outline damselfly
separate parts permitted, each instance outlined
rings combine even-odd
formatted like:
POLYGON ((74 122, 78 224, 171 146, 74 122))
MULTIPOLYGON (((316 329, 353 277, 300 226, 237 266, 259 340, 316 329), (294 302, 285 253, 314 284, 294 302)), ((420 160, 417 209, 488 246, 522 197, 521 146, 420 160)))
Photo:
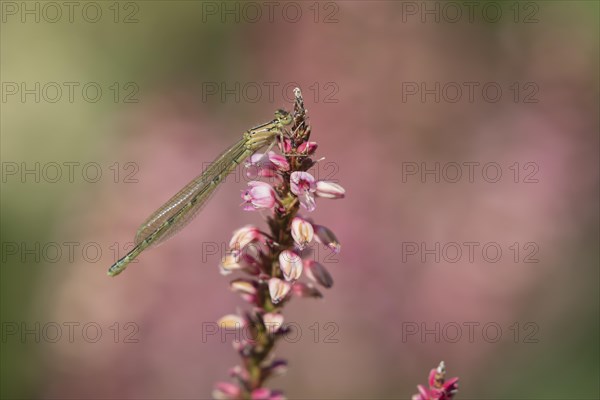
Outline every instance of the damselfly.
MULTIPOLYGON (((149 247, 163 242, 175 234, 190 222, 204 206, 226 176, 247 158, 266 145, 272 145, 277 137, 286 133, 286 127, 292 124, 294 120, 293 115, 283 110, 277 110, 274 120, 246 131, 243 135, 242 139, 223 152, 203 173, 194 179, 151 215, 138 229, 134 240, 135 246, 131 251, 109 268, 108 275, 115 276, 119 274, 144 250, 149 247)), ((302 100, 298 88, 296 93, 297 103, 302 100)))

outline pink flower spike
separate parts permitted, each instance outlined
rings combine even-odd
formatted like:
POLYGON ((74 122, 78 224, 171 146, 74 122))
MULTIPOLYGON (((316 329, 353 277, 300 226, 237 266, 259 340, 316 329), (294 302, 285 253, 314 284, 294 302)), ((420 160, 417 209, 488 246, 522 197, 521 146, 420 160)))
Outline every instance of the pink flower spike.
POLYGON ((282 280, 278 278, 271 278, 268 283, 270 296, 273 304, 277 304, 287 296, 291 289, 291 284, 282 280))
POLYGON ((249 189, 242 193, 242 198, 244 201, 244 210, 250 211, 262 208, 273 208, 276 203, 276 195, 274 190, 271 185, 265 182, 255 181, 248 182, 249 189))
POLYGON ((326 288, 331 288, 333 285, 333 279, 325 267, 321 264, 313 260, 305 260, 304 263, 306 274, 310 279, 318 283, 326 288))
POLYGON ((298 148, 298 153, 312 155, 316 150, 318 146, 316 142, 307 141, 307 142, 302 143, 298 148))
POLYGON ((317 242, 321 243, 327 247, 333 252, 337 254, 341 251, 341 246, 338 240, 335 235, 331 230, 324 226, 320 225, 313 225, 314 230, 316 237, 317 242))
POLYGON ((428 389, 421 385, 417 386, 419 392, 412 397, 413 400, 451 400, 458 391, 458 382, 459 378, 452 378, 445 382, 445 374, 446 372, 443 360, 438 367, 431 370, 428 378, 429 387, 428 389))
POLYGON ((295 217, 292 221, 291 228, 291 233, 294 240, 298 247, 302 249, 313 240, 314 232, 313 227, 311 223, 299 217, 295 217))
POLYGON ((302 206, 309 211, 313 211, 315 207, 314 197, 313 193, 316 189, 316 185, 314 177, 310 173, 298 171, 294 171, 290 177, 291 192, 297 196, 302 206))
POLYGON ((303 267, 303 263, 301 258, 295 253, 289 250, 283 250, 279 256, 279 260, 280 268, 286 280, 289 281, 297 280, 301 275, 303 267))
POLYGON ((285 156, 274 153, 276 152, 270 151, 268 154, 268 160, 281 171, 288 171, 290 170, 290 166, 285 156))
POLYGON ((327 181, 317 181, 316 184, 316 196, 323 198, 335 199, 344 198, 345 196, 345 189, 341 186, 335 183, 327 181))
POLYGON ((241 389, 233 384, 225 382, 218 382, 212 394, 213 398, 217 400, 222 400, 237 399, 241 394, 241 389))

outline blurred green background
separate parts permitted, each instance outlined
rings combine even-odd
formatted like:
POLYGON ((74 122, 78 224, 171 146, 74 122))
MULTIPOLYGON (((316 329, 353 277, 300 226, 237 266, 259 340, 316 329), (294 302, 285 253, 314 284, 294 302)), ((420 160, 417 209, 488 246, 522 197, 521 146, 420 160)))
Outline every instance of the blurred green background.
POLYGON ((224 380, 237 359, 229 343, 203 336, 204 326, 243 305, 219 273, 214 246, 223 247, 236 227, 262 221, 259 214, 241 212, 239 194, 247 179, 238 171, 191 226, 166 244, 143 255, 135 266, 114 280, 106 277, 105 269, 128 248, 139 223, 248 128, 270 119, 275 108, 290 108, 293 86, 302 87, 322 162, 315 173, 343 184, 349 194, 343 201, 320 203, 311 217, 334 230, 343 244, 340 257, 326 260, 336 282, 323 301, 293 301, 285 316, 302 328, 301 340, 280 344, 276 354, 290 359, 289 374, 270 383, 292 398, 409 398, 434 366, 444 359, 449 375, 461 377, 459 399, 599 399, 598 138, 598 1, 478 2, 412 2, 374 1, 241 3, 187 1, 1 2, 0 38, 2 188, 1 193, 1 398, 209 398, 215 380, 224 380), (464 242, 496 243, 504 253, 498 262, 490 262, 478 252, 472 262, 464 255, 456 262, 426 254, 407 255, 407 243, 425 244, 426 249, 464 242), (457 183, 443 166, 478 162, 499 164, 503 177, 492 184, 477 169, 472 183, 464 176, 457 183), (496 342, 481 332, 486 323, 503 329, 496 342), (441 178, 421 173, 439 163, 441 178), (478 327, 471 341, 465 323, 478 327), (325 340, 333 321, 335 342, 325 340), (455 325, 462 327, 462 336, 455 341, 455 325), (407 336, 407 328, 417 326, 420 332, 407 336), (423 336, 423 327, 438 332, 423 336))

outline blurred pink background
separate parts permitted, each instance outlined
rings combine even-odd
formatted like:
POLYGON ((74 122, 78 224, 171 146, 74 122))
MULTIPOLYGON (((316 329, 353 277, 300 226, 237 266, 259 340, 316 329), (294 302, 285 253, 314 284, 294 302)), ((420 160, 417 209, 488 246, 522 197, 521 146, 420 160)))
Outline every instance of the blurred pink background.
MULTIPOLYGON (((272 380, 269 386, 283 389, 289 398, 409 398, 441 359, 446 362, 449 376, 461 377, 459 398, 593 398, 598 396, 598 27, 598 5, 586 2, 539 2, 539 23, 515 23, 509 18, 496 23, 423 23, 414 18, 403 24, 399 3, 339 2, 338 23, 315 23, 308 15, 297 23, 201 23, 193 2, 141 3, 140 23, 131 27, 36 27, 51 30, 48 37, 72 41, 72 29, 82 29, 79 46, 90 46, 91 59, 103 60, 98 69, 125 69, 114 76, 128 76, 142 87, 139 104, 106 106, 93 120, 74 123, 76 129, 98 122, 102 129, 90 140, 82 133, 71 154, 93 154, 94 159, 137 163, 139 184, 103 184, 71 188, 55 204, 49 236, 58 241, 73 239, 100 243, 103 249, 132 240, 136 227, 246 129, 270 119, 275 108, 292 108, 279 89, 287 82, 297 82, 303 89, 319 157, 326 157, 317 173, 335 179, 348 191, 346 200, 319 201, 311 218, 335 231, 343 246, 335 262, 324 262, 336 281, 323 300, 295 300, 285 311, 287 321, 297 323, 303 331, 298 343, 280 342, 276 354, 289 360, 288 375, 272 380), (433 95, 402 97, 407 82, 480 82, 498 82, 504 95, 497 103, 485 101, 476 90, 475 101, 435 102, 433 95), (502 166, 501 180, 488 184, 477 167, 473 184, 464 177, 457 183, 404 173, 409 163, 431 167, 437 163, 494 162, 502 166), (263 95, 258 102, 224 101, 202 92, 206 82, 279 82, 273 101, 263 95), (424 243, 431 249, 436 244, 479 242, 473 263, 464 253, 457 263, 405 253, 407 243, 424 243), (437 344, 434 335, 406 335, 408 325, 421 327, 423 322, 429 328, 462 325, 462 338, 454 343, 444 333, 437 344), (534 103, 514 102, 510 84, 532 82, 538 87, 534 103), (496 243, 504 252, 497 263, 482 258, 481 244, 496 243), (483 338, 481 327, 491 322, 503 328, 498 343, 483 338), (524 183, 526 162, 536 164, 535 183, 524 183), (326 322, 335 322, 337 343, 326 343, 326 322), (465 321, 479 324, 470 342, 465 321), (519 183, 514 183, 512 164, 519 163, 519 183), (517 262, 510 247, 516 241, 520 250, 517 262), (534 247, 536 263, 523 262, 534 247), (533 323, 535 344, 525 341, 533 323), (314 342, 314 323, 321 337, 314 342), (514 323, 520 335, 515 344, 514 323)), ((239 193, 247 179, 239 175, 228 180, 195 222, 167 243, 146 252, 119 278, 107 279, 104 271, 115 259, 108 250, 97 263, 78 262, 35 269, 38 279, 29 304, 30 321, 97 321, 107 338, 112 338, 111 324, 135 322, 137 343, 63 341, 34 348, 39 367, 22 366, 18 371, 30 371, 34 398, 209 398, 214 382, 227 379, 227 370, 239 361, 230 344, 213 337, 203 340, 203 326, 246 305, 227 287, 231 278, 218 274, 219 255, 206 254, 208 243, 227 244, 234 229, 249 223, 264 225, 260 214, 241 211, 239 193)), ((7 207, 20 207, 15 199, 9 198, 7 207)), ((13 36, 23 27, 8 26, 13 36)), ((16 55, 16 43, 4 56, 16 55)))

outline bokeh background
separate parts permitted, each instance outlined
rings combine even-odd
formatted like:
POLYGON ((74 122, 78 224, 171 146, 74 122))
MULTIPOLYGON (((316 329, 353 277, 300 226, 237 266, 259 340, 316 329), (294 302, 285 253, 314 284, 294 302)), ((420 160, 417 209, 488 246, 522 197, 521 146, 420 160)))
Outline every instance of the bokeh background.
POLYGON ((220 275, 216 264, 234 228, 250 223, 263 224, 260 214, 241 211, 239 193, 248 179, 238 170, 196 221, 169 242, 145 253, 125 274, 110 280, 105 269, 127 248, 139 223, 250 127, 270 119, 275 108, 289 108, 294 84, 302 87, 321 161, 314 174, 341 183, 348 192, 345 200, 320 201, 311 217, 334 230, 342 243, 342 254, 333 258, 321 249, 315 254, 334 276, 335 284, 322 300, 295 300, 284 313, 302 332, 278 346, 276 355, 290 359, 289 373, 270 382, 292 398, 348 399, 409 398, 441 359, 447 363, 449 375, 461 377, 461 399, 594 399, 599 397, 598 142, 598 3, 593 1, 474 2, 473 15, 463 3, 362 1, 277 3, 273 5, 190 1, 74 2, 72 13, 61 3, 3 1, 1 29, 1 240, 2 398, 131 398, 180 399, 209 398, 214 382, 227 379, 227 370, 239 361, 229 342, 206 334, 206 325, 246 305, 228 289, 229 278, 220 275), (438 164, 441 179, 421 172, 438 164), (470 182, 466 163, 479 163, 470 182), (496 180, 495 169, 481 170, 490 162, 503 174, 496 180), (471 261, 467 242, 478 243, 471 261), (466 81, 474 83, 473 97, 469 99, 466 81), (455 180, 455 164, 461 165, 462 177, 455 180), (488 255, 481 252, 485 243, 494 244, 488 255), (498 247, 503 251, 497 262, 493 250, 498 247), (464 252, 456 257, 454 243, 464 252))

